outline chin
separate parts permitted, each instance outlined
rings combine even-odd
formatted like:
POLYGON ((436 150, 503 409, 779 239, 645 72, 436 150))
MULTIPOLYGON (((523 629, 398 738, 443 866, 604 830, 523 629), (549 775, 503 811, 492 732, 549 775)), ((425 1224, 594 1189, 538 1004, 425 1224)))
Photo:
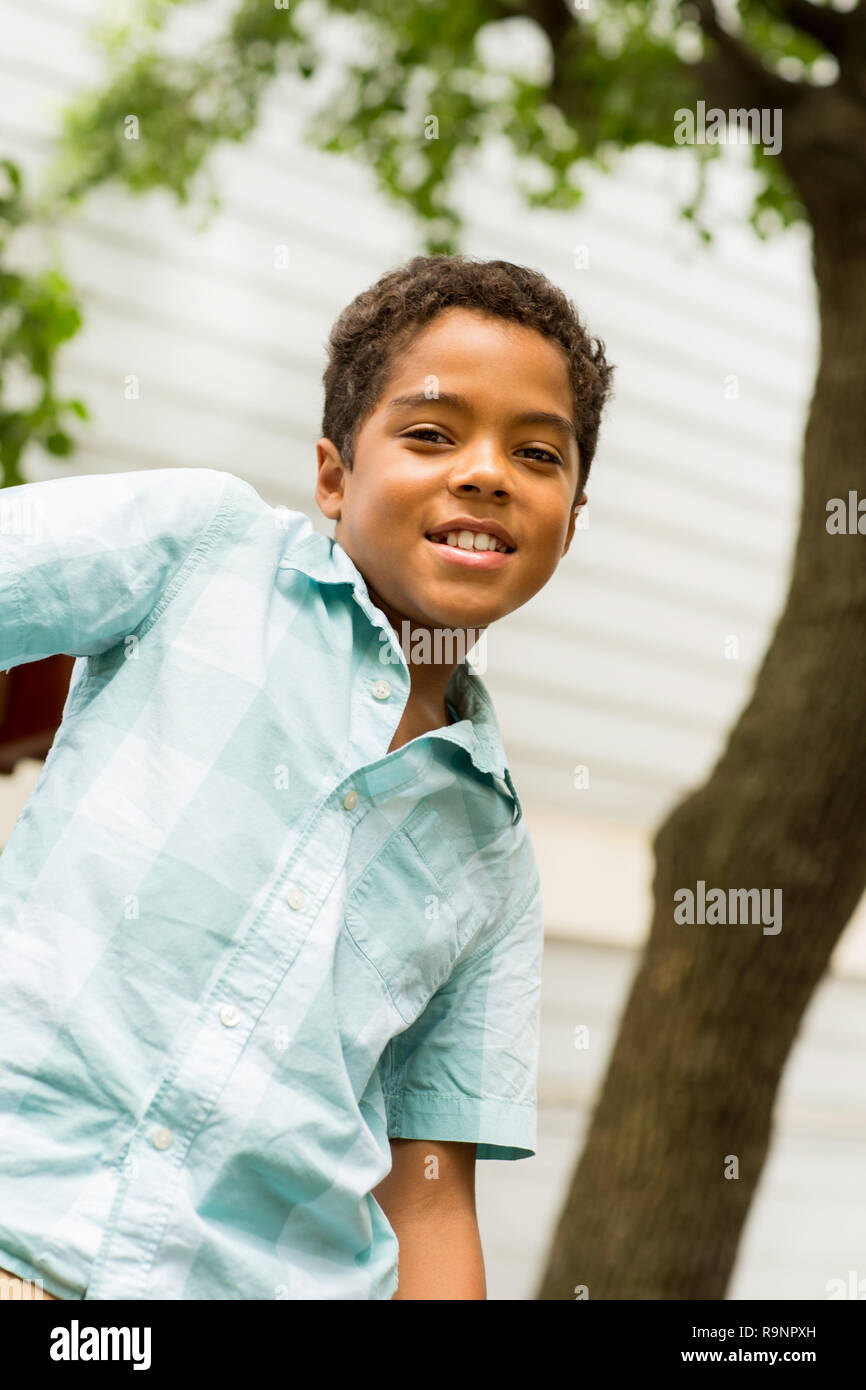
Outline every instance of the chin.
POLYGON ((405 594, 403 601, 395 606, 397 610, 411 616, 411 623, 446 629, 483 628, 503 615, 502 605, 492 602, 492 596, 476 595, 473 603, 471 594, 466 602, 461 602, 456 596, 422 590, 405 594))
POLYGON ((439 628, 457 630, 486 628, 501 615, 497 612, 492 612, 488 609, 477 611, 463 609, 441 614, 430 620, 432 624, 439 628))

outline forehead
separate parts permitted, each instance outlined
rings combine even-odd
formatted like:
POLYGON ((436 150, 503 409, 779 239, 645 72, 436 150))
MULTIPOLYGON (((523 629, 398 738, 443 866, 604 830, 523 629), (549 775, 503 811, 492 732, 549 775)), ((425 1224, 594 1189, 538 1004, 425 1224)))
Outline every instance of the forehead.
POLYGON ((532 327, 472 309, 451 306, 416 331, 408 345, 396 355, 388 385, 388 395, 396 394, 393 388, 416 383, 430 375, 448 379, 456 386, 458 379, 464 392, 492 390, 501 395, 519 384, 522 390, 544 395, 561 408, 571 409, 572 393, 566 354, 559 344, 532 327))

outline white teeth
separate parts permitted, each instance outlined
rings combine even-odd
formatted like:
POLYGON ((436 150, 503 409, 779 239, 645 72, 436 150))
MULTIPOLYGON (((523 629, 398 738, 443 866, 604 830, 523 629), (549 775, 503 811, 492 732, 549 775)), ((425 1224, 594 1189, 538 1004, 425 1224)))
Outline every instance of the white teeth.
POLYGON ((446 536, 441 538, 447 545, 469 550, 475 549, 480 551, 491 550, 507 553, 508 547, 490 534, 486 533, 477 533, 467 530, 449 532, 446 536))
POLYGON ((457 533, 449 533, 447 537, 447 543, 465 549, 506 551, 507 547, 492 536, 487 533, 477 533, 466 530, 457 533))

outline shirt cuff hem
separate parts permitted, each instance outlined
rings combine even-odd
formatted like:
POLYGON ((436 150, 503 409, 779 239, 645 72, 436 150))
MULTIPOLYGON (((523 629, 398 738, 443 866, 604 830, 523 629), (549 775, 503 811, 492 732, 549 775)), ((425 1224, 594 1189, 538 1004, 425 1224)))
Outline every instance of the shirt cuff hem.
POLYGON ((389 1138, 424 1139, 435 1141, 476 1142, 476 1159, 515 1160, 534 1156, 536 1152, 536 1109, 534 1105, 457 1095, 446 1095, 435 1093, 385 1092, 389 1138))

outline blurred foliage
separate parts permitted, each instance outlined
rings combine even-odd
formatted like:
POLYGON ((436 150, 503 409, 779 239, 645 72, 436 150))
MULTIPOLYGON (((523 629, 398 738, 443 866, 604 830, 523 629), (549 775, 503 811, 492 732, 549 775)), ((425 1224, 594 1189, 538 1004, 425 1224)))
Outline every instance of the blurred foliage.
POLYGON ((37 443, 54 455, 68 455, 74 443, 64 424, 69 413, 86 420, 89 414, 81 400, 60 398, 55 394, 54 375, 58 347, 76 334, 83 320, 68 282, 55 270, 28 271, 14 265, 15 232, 29 230, 33 213, 25 199, 21 171, 10 159, 0 161, 0 486, 12 486, 24 481, 19 464, 26 445, 37 443), (21 404, 21 397, 30 398, 31 404, 21 404))
MULTIPOLYGON (((196 0, 131 0, 92 31, 109 75, 104 83, 79 95, 65 111, 57 157, 47 175, 45 199, 56 209, 70 207, 110 180, 135 193, 166 188, 184 205, 194 199, 210 216, 221 206, 208 158, 220 144, 244 141, 258 125, 264 96, 275 81, 301 78, 316 95, 303 135, 315 148, 351 156, 372 172, 382 193, 418 218, 420 244, 428 253, 457 251, 462 225, 455 197, 456 182, 483 143, 498 139, 516 156, 516 182, 528 206, 568 210, 580 203, 585 169, 611 170, 620 153, 643 142, 674 149, 675 111, 701 96, 696 66, 714 42, 703 35, 696 5, 674 0, 562 0, 477 0, 473 5, 437 0, 241 0, 234 10, 196 0), (172 42, 174 19, 209 5, 220 29, 191 47, 172 42)), ((818 42, 779 19, 779 0, 738 0, 741 35, 769 69, 795 68, 805 83, 826 55, 818 42)), ((31 285, 33 320, 29 335, 34 373, 49 369, 57 342, 77 331, 77 317, 62 278, 47 276, 39 297, 31 285)), ((760 237, 805 216, 779 161, 754 143, 749 149, 757 177, 751 224, 760 237)), ((3 469, 14 474, 24 441, 36 437, 58 452, 65 435, 49 417, 59 405, 48 394, 43 416, 11 415, 3 469)), ((713 235, 703 216, 706 167, 723 146, 690 146, 696 174, 694 196, 679 210, 706 243, 713 235)))
MULTIPOLYGON (((227 140, 242 141, 256 128, 263 96, 274 77, 292 75, 308 80, 337 66, 337 81, 324 89, 308 120, 304 136, 320 150, 350 154, 374 174, 382 192, 419 218, 419 239, 428 252, 458 250, 461 224, 451 185, 485 139, 505 140, 517 158, 517 182, 529 205, 568 210, 580 202, 582 171, 590 164, 608 172, 620 152, 644 142, 674 149, 675 109, 693 106, 701 91, 693 68, 706 49, 694 6, 665 0, 596 0, 569 13, 564 0, 481 0, 469 7, 446 0, 305 0, 280 8, 281 0, 242 0, 224 30, 189 55, 169 50, 162 32, 173 11, 201 6, 202 0, 141 0, 96 31, 113 73, 107 86, 82 94, 67 110, 55 180, 59 195, 76 200, 97 184, 116 177, 133 192, 166 187, 183 203, 204 190, 196 184, 214 147, 227 140), (330 51, 336 20, 348 34, 351 56, 334 65, 330 51)), ((827 56, 818 42, 775 17, 776 6, 763 0, 739 0, 743 35, 768 66, 798 63, 806 80, 813 62, 827 56)), ((751 222, 758 235, 766 235, 766 209, 776 210, 775 226, 789 225, 804 215, 777 159, 755 144, 749 148, 758 178, 751 222)), ((713 232, 702 220, 703 164, 721 153, 719 144, 692 147, 697 170, 695 196, 682 210, 706 241, 713 232)), ((209 186, 212 210, 220 200, 209 186)))

